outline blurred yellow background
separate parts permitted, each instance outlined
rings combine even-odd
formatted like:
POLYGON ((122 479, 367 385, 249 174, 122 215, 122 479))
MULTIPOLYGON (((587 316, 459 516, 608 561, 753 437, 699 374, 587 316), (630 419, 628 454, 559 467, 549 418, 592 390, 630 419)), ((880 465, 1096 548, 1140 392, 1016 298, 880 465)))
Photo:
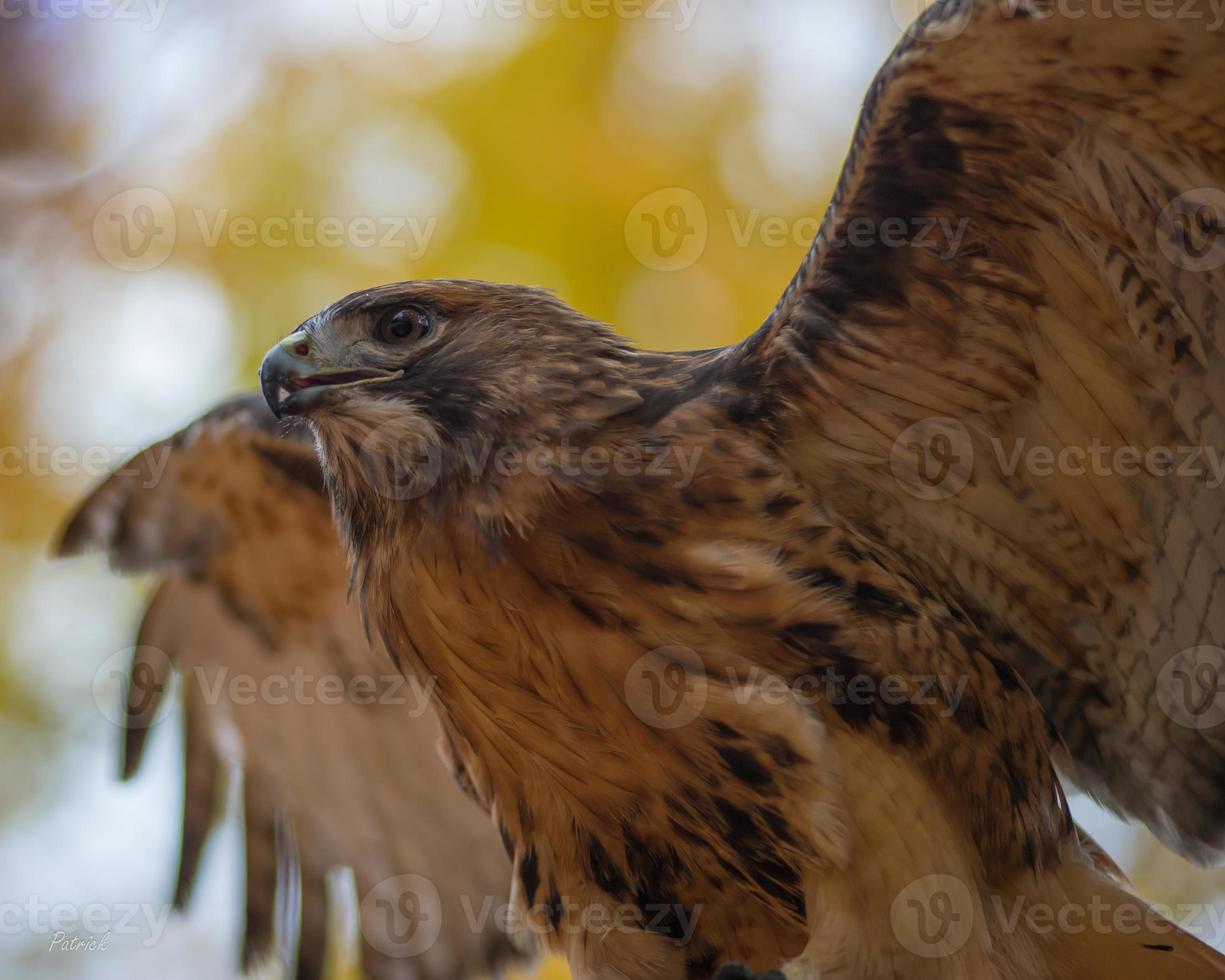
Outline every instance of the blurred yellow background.
MULTIPOLYGON (((115 782, 117 729, 108 717, 118 683, 103 666, 130 643, 144 585, 110 577, 101 561, 49 564, 47 545, 72 502, 130 451, 177 428, 229 393, 252 387, 261 352, 304 318, 346 292, 384 281, 431 276, 473 277, 543 285, 649 347, 677 349, 718 345, 739 339, 765 316, 803 254, 833 187, 864 90, 920 0, 452 0, 42 0, 6 3, 0 21, 0 494, 0 903, 166 902, 175 861, 179 780, 174 735, 160 732, 143 776, 130 786, 115 782)), ((169 921, 158 944, 119 943, 107 953, 49 953, 46 935, 23 920, 0 918, 0 976, 27 977, 231 977, 239 911, 238 840, 233 823, 209 849, 207 875, 189 916, 169 921)), ((1225 878, 1190 869, 1079 798, 1076 811, 1156 900, 1211 903, 1225 890, 1225 878)), ((554 963, 538 975, 561 979, 566 971, 554 963)))

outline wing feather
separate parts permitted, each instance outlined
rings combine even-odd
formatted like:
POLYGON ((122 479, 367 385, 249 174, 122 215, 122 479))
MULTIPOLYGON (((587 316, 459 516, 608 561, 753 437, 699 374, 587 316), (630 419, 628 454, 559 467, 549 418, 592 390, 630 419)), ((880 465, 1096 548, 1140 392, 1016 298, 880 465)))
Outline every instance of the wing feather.
POLYGON ((283 432, 257 395, 226 404, 170 439, 148 448, 99 487, 70 521, 61 540, 61 555, 102 547, 118 570, 154 570, 161 576, 140 631, 128 692, 123 772, 133 774, 175 670, 182 679, 186 712, 184 823, 176 906, 187 904, 205 843, 216 818, 222 773, 240 763, 243 776, 247 891, 242 963, 274 958, 308 979, 324 971, 328 873, 339 865, 353 868, 359 897, 401 874, 423 876, 440 890, 442 933, 433 945, 406 960, 400 956, 375 903, 365 910, 363 961, 369 977, 456 977, 495 971, 516 954, 491 915, 482 933, 467 922, 488 900, 503 901, 511 879, 508 862, 489 817, 465 797, 437 756, 438 724, 420 691, 407 686, 386 655, 369 647, 356 610, 347 603, 348 571, 331 520, 313 444, 307 432, 283 432))
POLYGON ((1225 497, 1211 463, 1225 456, 1225 145, 1219 79, 1225 71, 1225 37, 1194 17, 1071 17, 1055 5, 963 0, 932 6, 882 70, 870 92, 838 190, 815 243, 769 319, 728 361, 762 373, 779 408, 778 437, 797 470, 836 511, 906 557, 948 600, 987 626, 1036 694, 1066 745, 1065 771, 1108 805, 1143 820, 1173 846, 1205 861, 1225 848, 1225 666, 1225 497), (1191 453, 1200 453, 1200 473, 1164 471, 1191 453))
POLYGON ((222 763, 212 743, 212 728, 208 714, 208 707, 196 685, 188 684, 184 693, 184 729, 183 806, 180 854, 173 901, 174 908, 181 910, 189 905, 206 843, 221 811, 221 790, 224 785, 222 763))

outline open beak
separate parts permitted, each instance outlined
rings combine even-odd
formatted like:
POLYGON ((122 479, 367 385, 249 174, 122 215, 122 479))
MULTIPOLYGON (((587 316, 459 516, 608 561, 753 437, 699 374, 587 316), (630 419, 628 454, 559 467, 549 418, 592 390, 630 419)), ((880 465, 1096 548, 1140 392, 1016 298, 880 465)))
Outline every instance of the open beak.
POLYGON ((331 369, 319 363, 313 355, 310 340, 306 334, 300 331, 282 340, 267 353, 260 367, 261 388, 270 409, 279 418, 289 415, 300 415, 325 402, 329 393, 336 390, 392 381, 404 376, 403 370, 392 371, 370 368, 347 368, 331 369))

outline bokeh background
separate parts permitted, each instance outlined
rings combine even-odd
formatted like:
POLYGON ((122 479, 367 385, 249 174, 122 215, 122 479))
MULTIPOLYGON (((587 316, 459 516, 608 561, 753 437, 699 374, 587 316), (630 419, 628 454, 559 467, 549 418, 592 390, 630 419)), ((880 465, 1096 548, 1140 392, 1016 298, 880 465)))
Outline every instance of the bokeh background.
MULTIPOLYGON (((177 851, 180 781, 175 721, 160 728, 139 780, 117 782, 116 662, 132 641, 145 583, 111 577, 101 560, 49 563, 46 549, 72 502, 131 451, 174 430, 226 395, 251 387, 261 352, 301 320, 346 292, 384 281, 429 276, 475 277, 543 285, 649 347, 698 348, 737 340, 761 321, 800 259, 831 192, 867 82, 923 2, 918 0, 187 0, 0 0, 0 976, 22 978, 232 978, 240 916, 240 834, 233 815, 211 845, 192 910, 113 940, 108 951, 51 950, 50 910, 100 907, 99 931, 130 903, 165 913, 177 851)), ((1078 797, 1075 811, 1132 875, 1148 898, 1224 913, 1225 876, 1193 869, 1078 797)), ((555 962, 540 975, 565 977, 555 962)))

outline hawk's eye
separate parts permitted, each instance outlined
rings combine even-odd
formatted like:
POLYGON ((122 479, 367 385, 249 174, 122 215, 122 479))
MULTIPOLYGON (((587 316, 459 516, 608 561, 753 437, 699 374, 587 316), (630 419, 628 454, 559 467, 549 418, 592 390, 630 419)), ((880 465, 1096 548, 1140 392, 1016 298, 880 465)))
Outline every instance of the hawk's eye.
POLYGON ((405 307, 394 311, 382 319, 377 331, 378 339, 389 344, 403 344, 418 341, 429 335, 433 326, 432 318, 427 311, 418 307, 405 307))

